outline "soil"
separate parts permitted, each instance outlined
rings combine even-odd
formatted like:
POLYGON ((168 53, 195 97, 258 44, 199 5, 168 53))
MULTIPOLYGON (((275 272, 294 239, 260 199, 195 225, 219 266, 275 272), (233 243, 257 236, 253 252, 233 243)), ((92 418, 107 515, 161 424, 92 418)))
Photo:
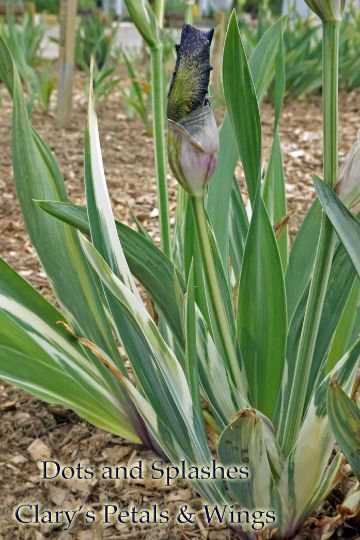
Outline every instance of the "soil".
MULTIPOLYGON (((172 516, 181 504, 189 504, 195 509, 199 508, 200 500, 194 491, 181 479, 168 488, 159 488, 159 482, 148 479, 134 482, 117 480, 82 482, 78 480, 44 481, 39 478, 40 459, 60 460, 64 465, 94 465, 100 469, 104 465, 134 464, 137 460, 152 461, 158 457, 141 447, 92 426, 69 410, 57 405, 48 404, 19 389, 0 382, 0 480, 1 486, 0 509, 3 540, 76 540, 124 539, 163 540, 206 538, 213 540, 225 540, 234 537, 224 526, 205 526, 200 513, 196 513, 196 525, 186 526, 173 523, 165 525, 132 525, 115 522, 100 526, 84 525, 84 518, 80 517, 69 531, 63 531, 63 526, 54 524, 19 527, 13 516, 14 509, 21 503, 39 503, 42 509, 77 509, 82 503, 98 513, 104 503, 115 504, 119 510, 133 507, 148 508, 155 503, 170 510, 172 516)), ((119 93, 113 93, 107 102, 100 102, 97 108, 105 171, 115 218, 134 226, 127 204, 131 206, 136 215, 155 240, 159 242, 153 146, 152 138, 147 136, 141 120, 128 121, 119 93)), ((307 100, 285 103, 280 124, 280 131, 284 160, 288 209, 295 212, 290 216, 289 229, 292 241, 315 195, 312 182, 312 172, 322 175, 322 136, 321 95, 312 95, 307 100)), ((0 255, 51 301, 55 300, 27 234, 20 211, 13 180, 11 149, 11 99, 2 87, 3 97, 0 113, 0 255)), ((67 129, 59 129, 55 122, 55 101, 48 116, 36 112, 32 117, 32 123, 51 148, 60 166, 72 202, 85 204, 83 176, 83 154, 86 107, 81 78, 77 73, 71 124, 67 129)), ((340 93, 340 162, 354 142, 360 125, 360 92, 340 93)), ((266 102, 261 108, 263 131, 264 164, 268 159, 272 136, 274 108, 266 102)), ((174 218, 177 185, 169 170, 169 194, 172 223, 174 218)), ((246 202, 247 197, 242 170, 240 163, 235 172, 246 202)), ((340 529, 341 538, 356 537, 353 527, 340 529)), ((339 500, 335 495, 323 506, 328 514, 339 500)), ((216 110, 217 121, 221 122, 224 108, 216 110)))

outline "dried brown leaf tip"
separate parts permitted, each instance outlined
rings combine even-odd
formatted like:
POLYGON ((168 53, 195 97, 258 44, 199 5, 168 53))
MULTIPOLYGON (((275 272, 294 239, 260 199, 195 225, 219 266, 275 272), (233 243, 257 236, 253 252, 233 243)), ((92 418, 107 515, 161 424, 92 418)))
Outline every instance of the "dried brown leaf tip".
POLYGON ((330 387, 335 388, 340 388, 340 386, 337 382, 334 375, 332 375, 329 385, 330 387))
POLYGON ((106 358, 100 348, 96 345, 90 341, 84 338, 82 338, 76 335, 69 326, 68 324, 63 321, 57 321, 55 325, 63 325, 70 334, 85 347, 89 349, 108 369, 112 372, 119 381, 123 383, 124 377, 115 365, 106 358))
POLYGON ((260 418, 257 415, 255 409, 251 408, 246 408, 237 412, 232 416, 230 418, 228 423, 232 423, 239 419, 241 419, 252 416, 255 417, 255 424, 257 423, 260 418))

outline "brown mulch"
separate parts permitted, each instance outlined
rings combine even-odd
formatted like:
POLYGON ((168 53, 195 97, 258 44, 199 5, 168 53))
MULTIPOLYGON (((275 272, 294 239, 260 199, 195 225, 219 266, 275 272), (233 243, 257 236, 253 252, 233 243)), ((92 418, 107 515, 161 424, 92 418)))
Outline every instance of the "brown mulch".
MULTIPOLYGON (((116 504, 118 511, 136 506, 140 510, 157 503, 161 509, 168 508, 171 516, 184 503, 198 510, 200 502, 195 492, 182 479, 169 488, 159 488, 159 482, 147 478, 139 482, 94 479, 90 481, 41 481, 38 462, 46 456, 67 465, 93 465, 99 470, 104 465, 130 465, 141 459, 145 462, 153 461, 157 456, 136 445, 92 426, 72 412, 60 406, 47 404, 21 390, 0 382, 0 514, 3 540, 42 540, 46 538, 61 540, 139 539, 148 540, 166 540, 202 538, 225 540, 233 537, 226 528, 212 526, 207 530, 198 514, 196 525, 186 527, 171 523, 167 525, 135 525, 112 523, 100 528, 84 524, 84 517, 79 517, 70 531, 63 531, 61 525, 47 524, 20 527, 13 517, 14 508, 21 503, 39 503, 42 509, 78 509, 81 503, 99 513, 103 503, 116 504)), ((128 204, 155 240, 159 241, 153 147, 152 139, 146 136, 141 121, 127 121, 120 94, 113 93, 107 103, 99 103, 97 108, 105 171, 115 217, 132 225, 128 204)), ((321 95, 312 95, 306 101, 285 103, 280 126, 289 210, 295 210, 290 219, 289 229, 292 240, 315 195, 312 182, 312 171, 322 174, 322 136, 321 95)), ((20 211, 12 176, 10 115, 12 103, 4 90, 0 112, 0 255, 52 302, 54 298, 26 232, 20 211)), ((51 148, 60 166, 72 202, 84 204, 83 153, 86 106, 81 90, 82 80, 77 80, 72 121, 68 129, 56 128, 53 108, 48 116, 34 113, 32 123, 51 148)), ((355 140, 360 124, 360 92, 340 93, 340 162, 355 140)), ((273 107, 265 103, 262 108, 264 164, 268 158, 272 135, 273 107)), ((176 201, 176 182, 168 170, 170 209, 173 220, 176 201)), ((247 198, 241 166, 235 170, 245 199, 247 198)), ((216 114, 220 122, 224 111, 219 109, 216 114)))

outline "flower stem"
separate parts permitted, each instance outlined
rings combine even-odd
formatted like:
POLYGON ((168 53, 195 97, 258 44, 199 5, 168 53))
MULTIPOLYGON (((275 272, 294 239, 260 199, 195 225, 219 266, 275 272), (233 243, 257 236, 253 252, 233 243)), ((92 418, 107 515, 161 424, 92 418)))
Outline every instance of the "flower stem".
MULTIPOLYGON (((336 236, 330 221, 324 212, 323 214, 320 235, 313 273, 297 356, 289 404, 283 432, 279 432, 282 437, 279 441, 285 456, 289 454, 296 441, 302 420, 311 367, 323 306, 333 257, 336 236)), ((324 165, 324 181, 331 189, 335 185, 338 172, 338 66, 340 22, 325 22, 323 26, 323 95, 324 165)))
POLYGON ((185 22, 189 24, 193 25, 193 16, 194 4, 194 0, 185 0, 185 22))
POLYGON ((233 379, 239 391, 246 397, 247 394, 239 365, 230 331, 223 301, 222 300, 210 243, 204 203, 204 197, 190 197, 192 206, 195 225, 202 261, 203 270, 206 287, 211 323, 213 327, 215 343, 219 352, 225 355, 230 371, 233 375, 233 379))
POLYGON ((155 14, 160 28, 162 29, 164 24, 165 3, 165 0, 155 0, 155 14))
POLYGON ((168 200, 168 194, 164 132, 164 115, 163 92, 163 57, 162 46, 151 49, 152 94, 153 130, 155 153, 155 160, 159 214, 159 221, 161 241, 161 246, 164 253, 171 259, 171 241, 170 224, 168 200))

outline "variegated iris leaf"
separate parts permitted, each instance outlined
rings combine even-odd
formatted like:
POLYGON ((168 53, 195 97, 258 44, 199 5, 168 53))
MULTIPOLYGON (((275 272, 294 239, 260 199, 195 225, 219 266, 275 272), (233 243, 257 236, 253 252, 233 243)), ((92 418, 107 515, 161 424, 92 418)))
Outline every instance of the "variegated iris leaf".
POLYGON ((350 394, 355 378, 360 356, 360 341, 358 341, 336 365, 333 371, 325 378, 317 389, 311 401, 296 443, 286 460, 283 472, 280 479, 279 488, 289 508, 290 520, 288 535, 295 533, 302 522, 327 495, 340 479, 338 475, 341 463, 340 457, 335 458, 330 467, 327 467, 334 443, 334 439, 326 409, 326 395, 329 382, 333 374, 348 396, 350 394))
MULTIPOLYGON (((242 465, 248 470, 248 478, 243 480, 229 480, 228 484, 231 492, 242 509, 251 512, 258 510, 263 511, 272 510, 275 517, 275 522, 267 527, 269 531, 277 529, 280 537, 285 533, 288 519, 286 501, 278 488, 270 466, 265 441, 263 422, 254 409, 249 408, 241 411, 234 416, 221 435, 218 446, 219 459, 224 466, 242 465)), ((241 530, 247 532, 249 540, 255 540, 256 536, 250 524, 244 524, 237 526, 241 530)))
POLYGON ((331 428, 347 460, 351 466, 359 481, 360 481, 360 411, 356 404, 349 398, 338 383, 335 377, 331 378, 327 393, 327 410, 331 428))
POLYGON ((55 323, 65 320, 62 314, 48 302, 7 264, 0 258, 0 349, 0 377, 50 402, 59 403, 74 410, 80 415, 96 425, 135 441, 140 441, 137 431, 141 423, 127 395, 113 376, 89 350, 85 352, 77 342, 71 338, 64 328, 55 323))

